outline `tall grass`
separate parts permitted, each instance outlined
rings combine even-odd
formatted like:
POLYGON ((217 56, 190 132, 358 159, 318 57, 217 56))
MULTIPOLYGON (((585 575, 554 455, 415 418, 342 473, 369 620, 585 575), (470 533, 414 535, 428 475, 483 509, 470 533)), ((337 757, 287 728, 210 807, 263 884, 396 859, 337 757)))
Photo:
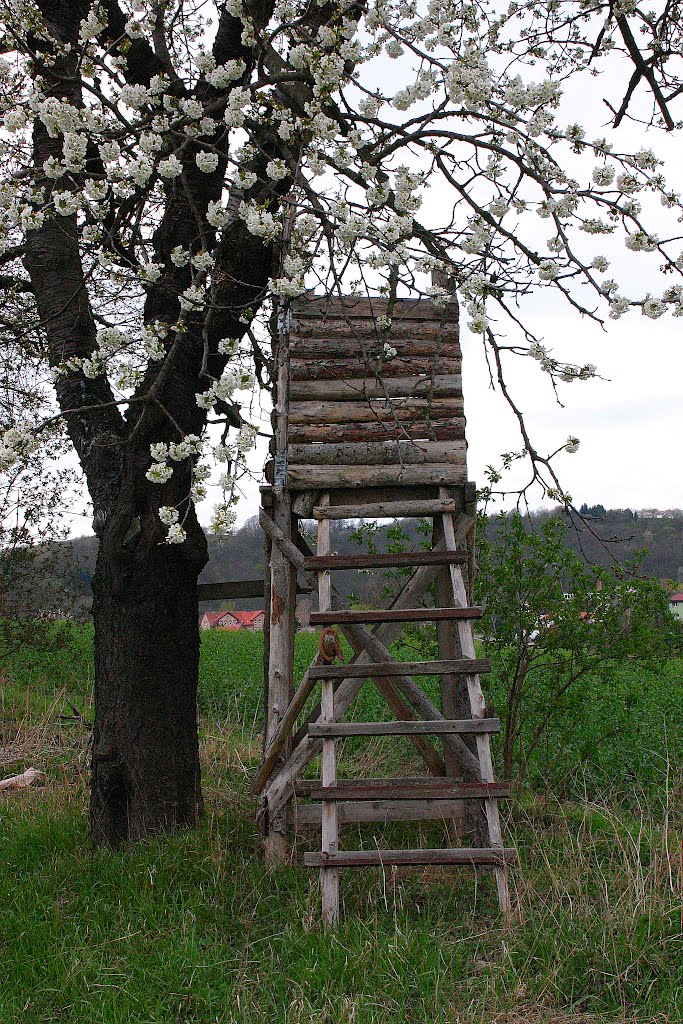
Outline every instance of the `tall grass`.
MULTIPOLYGON (((622 794, 623 779, 632 778, 645 741, 639 732, 608 739, 617 785, 611 789, 599 763, 593 779, 590 762, 558 796, 546 786, 527 789, 505 807, 506 838, 519 849, 520 866, 511 873, 515 910, 509 921, 499 917, 491 876, 447 869, 347 872, 343 877, 343 926, 335 936, 321 932, 316 874, 292 865, 270 873, 265 869, 248 783, 260 754, 261 638, 237 634, 210 635, 203 643, 200 694, 206 819, 198 830, 149 841, 118 853, 90 850, 87 833, 87 765, 90 715, 87 636, 79 632, 74 650, 55 650, 50 659, 26 649, 23 659, 3 663, 2 744, 14 743, 12 770, 34 764, 46 772, 45 786, 0 798, 0 1024, 190 1024, 314 1024, 593 1024, 599 1022, 678 1024, 683 1018, 683 960, 680 765, 664 745, 658 749, 662 771, 622 794)), ((384 842, 380 825, 342 831, 344 846, 384 842)), ((411 842, 440 842, 439 825, 403 826, 411 842)), ((297 654, 300 673, 310 657, 316 637, 303 636, 297 654)), ((349 759, 379 759, 386 747, 350 748, 349 759)), ((370 687, 363 715, 374 713, 370 687)), ((300 847, 318 843, 315 832, 300 847)), ((570 745, 565 763, 578 756, 570 745)))

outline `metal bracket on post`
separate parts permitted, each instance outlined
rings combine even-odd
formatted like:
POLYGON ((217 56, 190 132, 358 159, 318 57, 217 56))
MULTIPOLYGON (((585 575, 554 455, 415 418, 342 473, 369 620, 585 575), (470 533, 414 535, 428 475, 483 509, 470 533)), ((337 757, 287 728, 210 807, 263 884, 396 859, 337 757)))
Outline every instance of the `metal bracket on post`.
POLYGON ((273 481, 275 487, 286 488, 287 484, 287 470, 288 466, 287 459, 287 454, 286 449, 283 451, 276 451, 274 458, 274 476, 273 481))

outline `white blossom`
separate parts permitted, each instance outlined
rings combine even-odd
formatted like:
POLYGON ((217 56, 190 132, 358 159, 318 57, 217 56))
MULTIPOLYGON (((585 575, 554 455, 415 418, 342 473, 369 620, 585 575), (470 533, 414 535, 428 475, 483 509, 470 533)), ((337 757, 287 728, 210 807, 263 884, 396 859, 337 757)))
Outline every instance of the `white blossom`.
POLYGON ((196 154, 196 163, 199 169, 200 170, 205 173, 210 173, 216 170, 218 166, 218 154, 213 152, 201 151, 196 154))
POLYGON ((214 258, 210 253, 203 251, 193 255, 191 259, 192 264, 198 271, 207 271, 214 265, 214 258))
POLYGON ((642 314, 652 319, 656 319, 663 315, 666 311, 666 307, 665 303, 648 295, 642 305, 642 314))
POLYGON ((559 275, 560 269, 559 265, 554 260, 544 260, 539 264, 538 271, 539 279, 547 281, 551 281, 556 280, 559 275))
POLYGON ((236 514, 235 510, 226 504, 222 504, 215 507, 211 522, 211 531, 218 534, 228 534, 234 526, 236 521, 236 514))
POLYGON ((594 168, 592 175, 594 183, 601 187, 606 187, 612 184, 616 173, 612 167, 605 165, 601 165, 594 168))
POLYGON ((159 509, 159 518, 163 525, 170 526, 178 522, 179 518, 179 512, 174 506, 161 506, 159 509))
POLYGON ((248 231, 255 236, 271 239, 279 235, 281 231, 281 223, 268 211, 264 210, 255 204, 242 201, 239 206, 238 211, 240 217, 245 223, 248 231))
POLYGON ((246 64, 241 60, 231 60, 222 65, 217 66, 214 70, 207 74, 207 79, 214 88, 219 89, 225 89, 234 81, 242 76, 246 70, 246 64))
POLYGON ((151 482, 157 484, 164 484, 170 479, 173 473, 173 468, 166 463, 160 461, 152 464, 146 472, 146 478, 151 482))
POLYGON ((141 280, 149 283, 153 283, 158 280, 162 272, 162 267, 152 261, 149 261, 141 264, 138 271, 138 275, 141 280))
POLYGON ((136 84, 135 85, 125 84, 120 91, 121 100, 133 109, 139 109, 151 100, 151 94, 144 86, 136 84))
POLYGON ((81 20, 80 24, 79 39, 82 44, 95 38, 103 32, 107 25, 106 17, 100 8, 98 4, 94 4, 89 13, 87 18, 81 20))
POLYGON ((125 33, 132 39, 143 39, 148 29, 148 27, 143 19, 131 18, 125 23, 125 33))
POLYGON ((202 309, 206 303, 206 296, 203 288, 197 285, 191 285, 185 289, 179 298, 179 302, 182 310, 185 311, 202 309))
POLYGON ((220 202, 209 201, 206 215, 208 223, 213 227, 217 229, 223 228, 229 221, 229 213, 227 209, 222 206, 220 202))
POLYGON ((204 110, 203 105, 198 100, 192 99, 183 99, 181 102, 181 108, 184 115, 190 119, 198 121, 203 116, 204 110))
POLYGON ((649 235, 643 231, 637 231, 627 236, 625 243, 628 249, 635 252, 640 251, 650 252, 657 248, 658 239, 656 235, 649 235))
POLYGON ((284 160, 278 159, 269 161, 266 167, 266 175, 273 180, 279 180, 283 179, 287 176, 288 170, 284 160))
POLYGON ((250 91, 243 87, 234 87, 229 96, 224 114, 224 120, 228 127, 240 127, 244 124, 246 113, 245 109, 250 101, 250 91))
POLYGON ((171 252, 171 260, 174 265, 179 268, 187 265, 190 261, 191 255, 189 251, 178 244, 171 252))
POLYGON ((169 527, 166 538, 166 543, 171 544, 179 544, 184 542, 186 538, 186 530, 178 523, 174 523, 169 527))
POLYGON ((98 146, 100 156, 104 162, 112 162, 118 160, 121 154, 120 146, 116 141, 106 142, 98 146))
POLYGON ((54 191, 52 195, 55 211, 60 215, 65 216, 69 216, 77 212, 80 207, 80 198, 78 193, 67 191, 58 192, 54 191))
POLYGON ((236 448, 239 453, 244 454, 253 449, 255 445, 258 431, 256 427, 251 424, 246 424, 241 427, 236 436, 235 443, 236 448))
POLYGON ((183 167, 181 162, 174 153, 167 158, 159 162, 158 171, 162 177, 172 179, 182 174, 183 167))

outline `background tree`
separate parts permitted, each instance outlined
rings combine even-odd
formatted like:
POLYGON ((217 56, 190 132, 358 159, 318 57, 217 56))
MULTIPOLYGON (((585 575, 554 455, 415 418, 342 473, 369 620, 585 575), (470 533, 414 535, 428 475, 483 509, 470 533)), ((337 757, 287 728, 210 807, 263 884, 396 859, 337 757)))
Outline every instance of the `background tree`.
POLYGON ((683 649, 683 635, 668 610, 668 597, 658 580, 640 577, 634 564, 618 569, 588 564, 567 546, 568 522, 557 516, 533 523, 517 513, 499 515, 493 539, 484 521, 480 532, 479 569, 476 585, 479 598, 485 602, 481 633, 504 697, 499 711, 504 724, 503 760, 505 777, 522 781, 534 754, 553 722, 566 714, 582 679, 615 663, 653 666, 683 649))
POLYGON ((52 403, 52 383, 48 374, 44 349, 27 342, 23 329, 33 314, 27 295, 28 288, 9 284, 0 296, 0 427, 5 443, 0 445, 0 637, 12 646, 37 629, 36 623, 28 624, 49 605, 52 613, 67 616, 71 610, 70 584, 68 559, 52 542, 63 539, 68 531, 67 511, 76 483, 75 469, 65 461, 67 441, 61 422, 49 419, 52 403), (54 586, 57 575, 62 581, 54 586))
MULTIPOLYGON (((481 336, 491 359, 492 376, 516 411, 533 475, 551 494, 562 495, 550 457, 536 451, 506 382, 503 363, 511 354, 533 355, 554 386, 595 375, 596 368, 553 355, 525 324, 518 305, 539 289, 548 289, 580 315, 618 317, 634 305, 650 318, 682 311, 680 242, 649 228, 639 197, 662 201, 676 220, 681 200, 667 186, 654 153, 591 137, 561 114, 562 89, 601 70, 616 65, 622 96, 608 98, 615 124, 632 115, 672 130, 671 103, 680 91, 681 26, 676 5, 665 3, 653 15, 632 2, 490 4, 279 0, 228 0, 211 9, 201 1, 26 0, 1 4, 5 58, 0 69, 3 134, 3 281, 31 298, 33 316, 18 334, 48 351, 59 409, 87 480, 100 547, 93 583, 96 669, 91 819, 95 841, 112 843, 198 819, 202 809, 195 708, 199 643, 195 581, 206 560, 206 542, 195 513, 210 469, 199 459, 208 446, 207 423, 220 423, 222 442, 214 447, 227 499, 214 516, 217 529, 229 527, 236 466, 254 434, 236 407, 236 392, 268 376, 258 321, 311 283, 339 292, 380 287, 388 296, 429 294, 441 306, 450 286, 428 284, 433 273, 458 286, 470 330, 481 336), (605 273, 609 261, 595 241, 616 235, 653 267, 655 287, 629 299, 605 273), (291 241, 281 242, 284 213, 293 224, 291 241), (437 200, 419 212, 428 186, 437 200)), ((27 427, 15 424, 4 445, 21 453, 27 427)))

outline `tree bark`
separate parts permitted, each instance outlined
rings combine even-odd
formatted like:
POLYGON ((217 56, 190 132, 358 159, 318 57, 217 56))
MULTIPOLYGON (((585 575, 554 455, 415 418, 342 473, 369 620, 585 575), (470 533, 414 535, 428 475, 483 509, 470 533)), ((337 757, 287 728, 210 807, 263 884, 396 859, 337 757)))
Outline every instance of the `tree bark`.
POLYGON ((196 519, 188 530, 188 538, 183 545, 159 544, 159 538, 138 517, 120 514, 102 532, 93 584, 95 636, 95 718, 92 761, 90 822, 94 844, 115 847, 148 834, 196 824, 202 813, 202 803, 196 705, 200 639, 198 620, 197 579, 206 558, 206 542, 196 519))

